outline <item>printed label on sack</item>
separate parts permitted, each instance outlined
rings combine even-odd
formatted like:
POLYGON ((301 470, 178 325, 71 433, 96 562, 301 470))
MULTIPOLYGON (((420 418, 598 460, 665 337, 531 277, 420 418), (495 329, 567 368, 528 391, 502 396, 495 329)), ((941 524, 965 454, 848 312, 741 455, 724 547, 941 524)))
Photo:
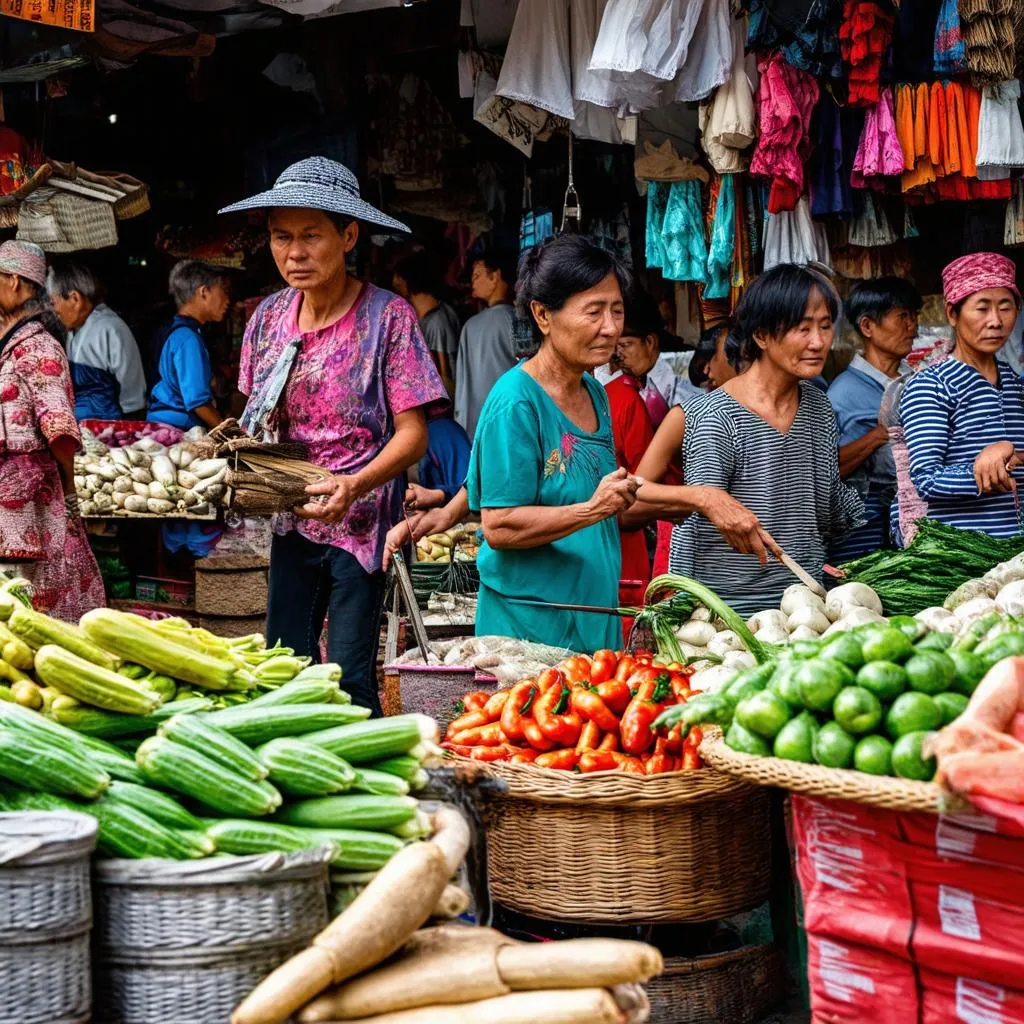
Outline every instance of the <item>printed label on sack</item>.
POLYGON ((956 978, 956 1019, 964 1024, 1004 1024, 1002 1005, 1006 999, 1006 991, 999 987, 970 979, 956 978))
POLYGON ((849 963, 849 949, 825 939, 819 939, 819 978, 828 996, 838 1001, 852 1004, 859 994, 875 995, 875 985, 871 978, 852 969, 849 963))
POLYGON ((975 941, 980 941, 982 936, 973 894, 966 891, 946 886, 939 886, 938 912, 943 933, 952 937, 975 941))
POLYGON ((935 835, 935 847, 938 854, 952 859, 969 858, 974 854, 978 836, 976 832, 952 821, 948 818, 942 816, 937 824, 935 835))

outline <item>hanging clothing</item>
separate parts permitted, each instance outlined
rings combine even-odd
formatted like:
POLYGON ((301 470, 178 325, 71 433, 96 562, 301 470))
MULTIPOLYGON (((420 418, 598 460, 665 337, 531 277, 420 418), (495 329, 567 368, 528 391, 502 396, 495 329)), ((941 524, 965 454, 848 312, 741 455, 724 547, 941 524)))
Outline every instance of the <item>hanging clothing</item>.
POLYGON ((783 263, 792 263, 804 265, 814 261, 831 266, 831 258, 824 225, 811 219, 807 197, 802 196, 794 211, 784 211, 769 214, 765 234, 764 269, 766 270, 783 263))
MULTIPOLYGON (((984 168, 1007 169, 1024 167, 1024 133, 1019 104, 1021 90, 1019 81, 1014 80, 991 86, 986 86, 982 91, 978 132, 978 144, 976 162, 980 177, 984 168)), ((1007 177, 1008 173, 997 176, 1007 177)))
POLYGON ((704 282, 706 273, 707 251, 703 223, 700 183, 696 181, 672 182, 669 188, 662 229, 662 241, 664 252, 663 275, 667 280, 704 282))
POLYGON ((845 0, 843 22, 839 31, 843 60, 848 66, 848 102, 854 106, 874 106, 880 100, 880 79, 883 62, 890 47, 895 20, 893 11, 875 0, 845 0))
POLYGON ((904 165, 904 156, 896 130, 891 89, 887 87, 881 90, 879 102, 868 109, 860 142, 854 159, 851 182, 854 188, 861 189, 871 186, 885 188, 887 182, 874 180, 900 175, 904 165))
MULTIPOLYGON (((733 21, 730 9, 730 0, 704 0, 686 59, 680 66, 672 85, 671 102, 682 103, 702 101, 729 80, 734 62, 734 46, 731 26, 733 21)), ((684 0, 684 7, 696 6, 694 0, 684 0)))
POLYGON ((1004 233, 1004 244, 1008 246, 1019 246, 1024 245, 1024 178, 1018 178, 1013 184, 1012 200, 1007 204, 1004 233))
POLYGON ((570 72, 568 0, 520 0, 498 80, 496 94, 501 97, 521 102, 570 120, 576 115, 570 72))
POLYGON ((781 50, 786 62, 817 77, 838 79, 842 77, 840 45, 837 30, 842 11, 842 0, 752 0, 747 45, 750 50, 781 50))
POLYGON ((959 0, 942 0, 935 29, 933 70, 936 75, 961 73, 967 70, 966 50, 962 36, 959 8, 959 0))
POLYGON ((864 108, 840 107, 830 93, 816 106, 812 128, 814 151, 809 162, 811 213, 817 217, 831 215, 849 217, 855 213, 851 181, 853 163, 863 131, 865 116, 864 108))
POLYGON ((864 191, 859 195, 863 206, 862 213, 849 224, 847 244, 861 247, 874 248, 892 244, 898 241, 900 237, 893 228, 886 213, 885 209, 870 191, 864 191))
POLYGON ((901 0, 897 10, 892 47, 893 75, 894 81, 909 82, 930 81, 933 77, 935 34, 941 0, 901 0))
POLYGON ((735 245, 735 188, 733 175, 726 175, 718 179, 714 216, 711 228, 705 294, 707 299, 721 299, 729 296, 731 288, 731 270, 733 262, 735 245))
POLYGON ((999 84, 1015 78, 1015 49, 1014 20, 1020 7, 1018 0, 970 0, 959 5, 961 33, 966 54, 966 63, 976 85, 999 84))
POLYGON ((760 79, 757 98, 760 135, 751 162, 751 173, 772 179, 772 193, 768 208, 772 212, 793 210, 804 189, 804 162, 810 150, 809 130, 812 112, 819 96, 819 86, 812 76, 785 63, 779 53, 773 53, 759 63, 760 79))
POLYGON ((733 57, 729 80, 718 88, 710 99, 701 104, 699 112, 699 127, 702 146, 713 169, 721 175, 746 170, 750 161, 750 148, 757 138, 757 125, 753 88, 747 70, 744 48, 746 33, 745 19, 734 19, 732 27, 733 57))

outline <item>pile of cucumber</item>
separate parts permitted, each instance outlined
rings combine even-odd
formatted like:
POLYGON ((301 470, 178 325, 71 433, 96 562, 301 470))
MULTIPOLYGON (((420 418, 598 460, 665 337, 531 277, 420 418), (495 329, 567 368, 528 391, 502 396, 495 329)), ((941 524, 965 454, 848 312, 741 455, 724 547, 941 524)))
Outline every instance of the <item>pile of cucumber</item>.
POLYGON ((433 752, 438 732, 432 719, 414 715, 369 720, 370 710, 352 705, 335 680, 325 676, 299 678, 238 707, 158 717, 122 716, 140 721, 130 735, 108 738, 76 732, 40 714, 11 703, 0 703, 0 809, 7 811, 68 809, 89 813, 97 819, 99 852, 113 857, 191 859, 220 853, 242 855, 328 846, 334 872, 372 872, 383 866, 406 842, 430 834, 430 821, 410 794, 427 783, 423 760, 433 752))

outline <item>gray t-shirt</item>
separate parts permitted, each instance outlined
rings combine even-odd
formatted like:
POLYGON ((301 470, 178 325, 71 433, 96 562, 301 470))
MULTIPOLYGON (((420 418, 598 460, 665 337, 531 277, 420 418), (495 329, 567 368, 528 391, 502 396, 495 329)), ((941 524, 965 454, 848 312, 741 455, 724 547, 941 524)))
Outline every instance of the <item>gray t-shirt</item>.
POLYGON ((421 319, 421 328, 427 345, 431 352, 444 353, 454 362, 459 346, 460 324, 457 314, 451 306, 442 302, 421 319))
POLYGON ((456 367, 455 419, 466 431, 472 441, 483 405, 496 381, 518 362, 513 332, 514 310, 511 304, 499 304, 488 308, 470 318, 462 329, 456 367))

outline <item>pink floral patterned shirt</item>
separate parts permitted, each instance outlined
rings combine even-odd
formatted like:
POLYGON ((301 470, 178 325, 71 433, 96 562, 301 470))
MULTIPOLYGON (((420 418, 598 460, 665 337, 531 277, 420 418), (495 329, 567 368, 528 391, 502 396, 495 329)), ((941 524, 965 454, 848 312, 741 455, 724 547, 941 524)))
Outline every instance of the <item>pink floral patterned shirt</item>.
MULTIPOLYGON (((366 282, 351 310, 335 324, 314 332, 300 332, 297 321, 302 293, 288 288, 262 301, 247 325, 241 353, 238 390, 251 396, 271 373, 284 347, 301 334, 302 342, 272 423, 281 439, 306 444, 311 462, 341 475, 358 472, 377 456, 393 435, 395 415, 448 397, 437 373, 411 306, 398 296, 366 282)), ((310 540, 342 548, 352 554, 367 572, 380 570, 386 531, 401 518, 404 476, 354 501, 345 519, 337 525, 299 519, 290 513, 276 516, 275 531, 282 534, 294 529, 310 540)))

